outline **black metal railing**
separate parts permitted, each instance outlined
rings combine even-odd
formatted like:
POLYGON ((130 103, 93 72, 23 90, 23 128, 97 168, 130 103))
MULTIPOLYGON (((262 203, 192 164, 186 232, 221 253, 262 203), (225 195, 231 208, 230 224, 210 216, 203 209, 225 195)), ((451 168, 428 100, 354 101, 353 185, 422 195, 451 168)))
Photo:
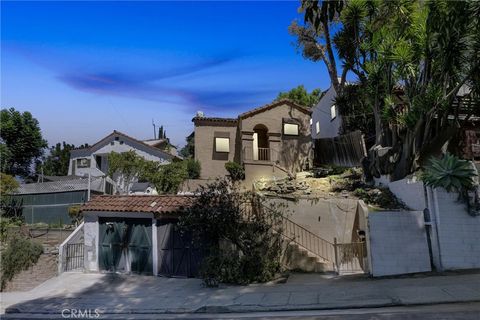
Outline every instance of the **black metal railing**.
POLYGON ((83 269, 84 265, 84 243, 73 243, 69 244, 67 243, 64 247, 64 271, 71 271, 76 270, 83 269))

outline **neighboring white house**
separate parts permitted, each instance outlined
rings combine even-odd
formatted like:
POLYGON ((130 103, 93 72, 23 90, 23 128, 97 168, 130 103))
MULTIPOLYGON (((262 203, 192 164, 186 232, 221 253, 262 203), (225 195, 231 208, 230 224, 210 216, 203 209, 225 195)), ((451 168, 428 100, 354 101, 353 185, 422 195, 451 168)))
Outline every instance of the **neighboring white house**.
POLYGON ((314 106, 312 113, 312 123, 311 134, 313 139, 328 138, 338 137, 341 128, 342 120, 337 107, 334 101, 336 97, 336 91, 332 85, 325 93, 316 106, 314 106))
MULTIPOLYGON (((138 140, 118 131, 113 131, 112 133, 88 148, 76 149, 71 151, 68 175, 83 176, 90 175, 94 177, 106 176, 108 172, 108 155, 112 152, 121 153, 133 150, 138 155, 149 161, 156 161, 166 165, 178 157, 166 150, 162 150, 158 144, 151 145, 143 141, 138 140)), ((121 177, 111 177, 116 181, 118 189, 122 193, 128 193, 131 183, 125 184, 125 180, 121 177)), ((162 148, 165 145, 161 144, 162 148)))

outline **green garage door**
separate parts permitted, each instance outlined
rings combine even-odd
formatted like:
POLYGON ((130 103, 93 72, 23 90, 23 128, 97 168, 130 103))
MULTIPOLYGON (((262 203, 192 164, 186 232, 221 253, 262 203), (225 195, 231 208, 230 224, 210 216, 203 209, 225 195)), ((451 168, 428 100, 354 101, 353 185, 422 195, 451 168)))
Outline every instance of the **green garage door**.
POLYGON ((100 270, 114 272, 130 272, 142 274, 152 274, 152 219, 118 218, 99 218, 99 264, 100 270))

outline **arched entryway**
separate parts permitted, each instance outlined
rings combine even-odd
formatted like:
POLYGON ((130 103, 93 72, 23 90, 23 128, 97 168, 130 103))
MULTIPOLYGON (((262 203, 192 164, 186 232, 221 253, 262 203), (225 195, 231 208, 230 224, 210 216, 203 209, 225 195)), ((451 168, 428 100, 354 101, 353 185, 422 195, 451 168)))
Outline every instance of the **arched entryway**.
POLYGON ((264 124, 259 124, 254 127, 253 132, 254 130, 253 139, 253 159, 263 161, 270 161, 270 153, 268 135, 268 129, 264 124))

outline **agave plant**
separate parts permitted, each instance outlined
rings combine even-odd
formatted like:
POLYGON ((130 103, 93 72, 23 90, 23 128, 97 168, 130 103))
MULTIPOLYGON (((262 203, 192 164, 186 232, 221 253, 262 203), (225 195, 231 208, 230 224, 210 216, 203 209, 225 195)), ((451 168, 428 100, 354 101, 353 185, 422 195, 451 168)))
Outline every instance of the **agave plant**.
POLYGON ((475 171, 467 160, 463 160, 451 154, 446 154, 440 159, 432 157, 426 167, 422 176, 422 179, 426 185, 435 188, 443 188, 449 192, 454 191, 461 193, 474 189, 476 185, 474 178, 477 175, 475 171))

